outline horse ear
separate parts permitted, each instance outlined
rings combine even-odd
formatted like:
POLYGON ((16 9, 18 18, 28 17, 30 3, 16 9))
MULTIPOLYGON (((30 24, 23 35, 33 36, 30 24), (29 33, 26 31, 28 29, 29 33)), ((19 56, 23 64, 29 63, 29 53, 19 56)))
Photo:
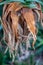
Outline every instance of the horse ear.
POLYGON ((41 5, 38 3, 36 3, 38 8, 42 9, 41 8, 41 5))
POLYGON ((39 3, 35 2, 33 3, 35 4, 37 8, 34 8, 33 11, 35 18, 39 20, 37 20, 38 22, 41 21, 42 17, 41 5, 39 3))
POLYGON ((43 27, 43 14, 41 9, 41 5, 39 3, 35 3, 37 4, 37 7, 41 10, 37 10, 39 11, 40 17, 41 24, 43 27))
POLYGON ((40 3, 36 2, 33 3, 36 5, 37 9, 41 10, 41 6, 40 3))

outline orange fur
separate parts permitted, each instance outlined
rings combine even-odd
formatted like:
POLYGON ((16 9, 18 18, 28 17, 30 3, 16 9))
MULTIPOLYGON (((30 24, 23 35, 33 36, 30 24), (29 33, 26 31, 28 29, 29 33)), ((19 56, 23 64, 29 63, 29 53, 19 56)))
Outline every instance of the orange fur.
MULTIPOLYGON (((17 3, 18 2, 10 3, 10 4, 4 5, 4 8, 3 8, 3 17, 2 18, 3 19, 3 22, 2 21, 4 28, 6 27, 7 31, 8 31, 7 27, 6 26, 8 25, 6 24, 8 22, 10 27, 10 23, 11 23, 12 31, 14 36, 15 35, 16 39, 18 39, 18 33, 17 33, 17 28, 19 23, 19 18, 22 15, 24 18, 26 22, 28 30, 32 33, 33 37, 35 39, 36 42, 36 32, 37 32, 37 29, 36 30, 35 23, 36 22, 34 17, 35 17, 34 14, 33 14, 34 12, 32 11, 32 9, 24 7, 20 3, 17 3), (9 18, 9 15, 10 15, 10 18, 12 19, 12 23, 11 23, 11 20, 9 24, 9 21, 6 20, 6 18, 9 18), (20 12, 21 15, 20 16, 18 16, 19 13, 17 14, 18 11, 20 12), (9 13, 11 13, 9 14, 9 13), (5 23, 5 24, 4 24, 5 23)), ((37 8, 39 8, 40 9, 40 7, 39 4, 36 3, 37 4, 37 8)), ((22 21, 20 21, 20 23, 22 23, 22 21)), ((38 12, 41 12, 38 10, 38 12)), ((9 30, 11 30, 9 29, 9 30)), ((35 9, 34 9, 35 10, 35 9)), ((37 12, 37 11, 36 11, 37 12)), ((40 14, 40 13, 39 13, 40 14)), ((41 15, 40 15, 41 16, 41 15)), ((24 21, 23 21, 24 22, 24 21)))

